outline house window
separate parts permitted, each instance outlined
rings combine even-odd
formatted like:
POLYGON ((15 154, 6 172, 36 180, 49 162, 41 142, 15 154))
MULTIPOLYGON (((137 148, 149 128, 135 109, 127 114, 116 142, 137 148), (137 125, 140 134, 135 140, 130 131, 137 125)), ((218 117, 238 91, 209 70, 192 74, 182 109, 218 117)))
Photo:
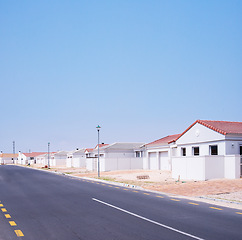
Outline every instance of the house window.
POLYGON ((186 148, 181 148, 182 156, 186 156, 186 148))
POLYGON ((140 156, 140 152, 137 151, 135 152, 136 156, 135 157, 139 158, 140 156))
POLYGON ((193 154, 194 156, 198 156, 199 154, 199 147, 193 147, 193 154))
POLYGON ((218 146, 216 145, 212 145, 214 146, 210 146, 210 155, 218 155, 218 146))

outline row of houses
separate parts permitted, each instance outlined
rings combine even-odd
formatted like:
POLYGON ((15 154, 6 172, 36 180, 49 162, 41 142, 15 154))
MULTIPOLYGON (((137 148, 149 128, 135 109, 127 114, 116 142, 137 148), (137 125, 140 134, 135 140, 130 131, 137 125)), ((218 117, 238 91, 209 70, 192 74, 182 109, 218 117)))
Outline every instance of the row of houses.
MULTIPOLYGON (((149 143, 124 143, 100 144, 99 149, 100 171, 107 171, 137 169, 164 170, 171 171, 173 179, 181 179, 206 180, 216 178, 224 178, 233 179, 242 177, 242 122, 215 121, 203 120, 197 120, 182 133, 167 136, 149 143)), ((31 164, 48 165, 48 160, 51 167, 55 166, 78 167, 85 168, 89 171, 97 171, 98 153, 98 146, 91 148, 77 149, 71 152, 63 151, 47 153, 21 153, 11 158, 10 154, 6 163, 31 164)), ((0 155, 1 162, 3 162, 4 157, 0 155)))

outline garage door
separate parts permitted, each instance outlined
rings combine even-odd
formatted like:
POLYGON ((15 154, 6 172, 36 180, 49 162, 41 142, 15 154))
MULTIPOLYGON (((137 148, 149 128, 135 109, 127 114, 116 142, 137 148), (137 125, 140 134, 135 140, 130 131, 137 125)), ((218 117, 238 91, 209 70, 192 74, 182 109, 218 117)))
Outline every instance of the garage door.
POLYGON ((159 169, 162 170, 170 170, 170 167, 168 155, 168 151, 164 151, 166 152, 160 152, 159 155, 159 166, 160 164, 159 169))
POLYGON ((154 170, 158 170, 158 163, 156 155, 156 153, 149 153, 149 169, 154 170))

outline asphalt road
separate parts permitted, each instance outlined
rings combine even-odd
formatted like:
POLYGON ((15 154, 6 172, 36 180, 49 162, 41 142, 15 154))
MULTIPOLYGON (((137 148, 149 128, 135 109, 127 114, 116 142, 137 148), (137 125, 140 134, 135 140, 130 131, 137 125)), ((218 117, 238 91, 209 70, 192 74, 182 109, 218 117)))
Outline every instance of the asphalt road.
POLYGON ((86 239, 91 240, 127 240, 131 239, 140 240, 158 240, 162 239, 181 240, 187 239, 210 240, 242 240, 242 211, 212 205, 188 200, 170 197, 165 195, 141 191, 83 179, 74 179, 70 177, 16 166, 0 166, 0 240, 24 239, 29 240, 49 240, 53 239, 66 240, 86 239))

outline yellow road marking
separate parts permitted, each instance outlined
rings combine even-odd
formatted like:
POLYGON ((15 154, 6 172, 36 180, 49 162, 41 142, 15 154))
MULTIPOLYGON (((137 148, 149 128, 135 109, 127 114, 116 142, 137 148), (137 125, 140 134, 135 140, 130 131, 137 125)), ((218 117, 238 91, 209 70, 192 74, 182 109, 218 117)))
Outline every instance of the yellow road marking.
POLYGON ((3 204, 0 204, 0 207, 3 207, 3 204))
POLYGON ((123 188, 123 190, 127 190, 126 191, 130 189, 123 188))
POLYGON ((191 202, 188 203, 194 205, 199 205, 199 204, 191 202))
POLYGON ((214 207, 210 207, 211 209, 222 210, 224 209, 214 207))
POLYGON ((139 192, 137 191, 132 191, 137 193, 139 192))
POLYGON ((110 184, 108 187, 112 187, 110 184))
POLYGON ((17 224, 13 221, 9 221, 9 224, 12 226, 17 226, 17 224))
POLYGON ((181 200, 175 199, 171 199, 170 200, 175 201, 179 201, 181 200))
POLYGON ((99 184, 101 183, 97 183, 95 184, 99 184))
POLYGON ((159 196, 155 196, 159 198, 163 198, 165 197, 159 196))
POLYGON ((14 230, 17 236, 20 237, 24 236, 24 235, 21 230, 14 230))
POLYGON ((151 194, 145 193, 142 194, 149 195, 151 194))
POLYGON ((8 214, 5 214, 6 219, 7 218, 11 218, 12 217, 8 214))
POLYGON ((237 214, 241 214, 242 216, 242 213, 240 212, 236 212, 237 214))
POLYGON ((118 189, 120 188, 118 187, 114 187, 118 189))
POLYGON ((105 184, 101 184, 104 186, 105 186, 105 184))
POLYGON ((2 212, 6 212, 8 211, 4 208, 1 208, 2 212))

